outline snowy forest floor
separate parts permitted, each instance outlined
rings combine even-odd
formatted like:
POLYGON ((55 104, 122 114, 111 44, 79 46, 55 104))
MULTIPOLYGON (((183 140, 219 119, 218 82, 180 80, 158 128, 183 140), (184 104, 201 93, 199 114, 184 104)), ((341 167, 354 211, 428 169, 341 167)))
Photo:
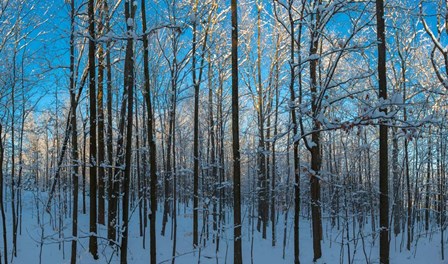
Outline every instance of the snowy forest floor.
MULTIPOLYGON (((18 245, 17 258, 13 258, 13 263, 34 263, 55 264, 70 263, 71 215, 63 219, 62 233, 58 232, 60 228, 58 222, 47 213, 42 212, 43 205, 46 201, 46 194, 27 191, 23 193, 23 204, 21 234, 18 235, 18 245), (38 224, 38 209, 40 224, 38 224)), ((209 239, 200 251, 192 249, 192 212, 191 207, 180 208, 177 221, 178 225, 177 234, 177 252, 176 263, 180 264, 201 263, 233 263, 233 251, 231 217, 227 217, 225 226, 220 241, 220 250, 216 254, 216 245, 212 241, 212 229, 211 225, 209 239)), ((276 227, 277 237, 277 245, 272 247, 271 227, 268 227, 267 239, 262 239, 260 232, 254 231, 253 244, 252 249, 252 226, 248 221, 249 210, 244 210, 243 215, 243 263, 267 264, 284 263, 293 263, 293 213, 289 212, 287 225, 285 258, 283 258, 284 213, 279 214, 276 227)), ((435 230, 426 234, 417 232, 410 251, 406 251, 406 236, 398 235, 391 238, 391 263, 422 263, 447 264, 448 260, 441 261, 440 233, 435 230)), ((100 259, 95 261, 88 252, 89 216, 79 212, 78 249, 77 255, 78 263, 84 264, 95 263, 119 263, 119 256, 109 244, 107 240, 107 231, 105 226, 99 225, 99 251, 100 259)), ((367 225, 361 230, 355 225, 355 235, 353 240, 353 223, 349 222, 350 250, 351 263, 378 263, 378 236, 374 241, 371 234, 371 228, 367 225), (364 248, 361 237, 364 236, 364 248)), ((323 256, 317 263, 349 263, 347 257, 348 253, 346 230, 331 229, 330 221, 324 220, 323 225, 324 238, 322 242, 323 256), (345 246, 340 248, 343 241, 345 246)), ((149 228, 146 228, 146 250, 142 245, 143 240, 139 233, 138 209, 131 214, 129 234, 130 238, 128 256, 129 263, 149 263, 149 228)), ((171 225, 171 220, 167 223, 166 236, 160 236, 162 213, 160 206, 157 217, 157 259, 159 263, 171 263, 172 254, 171 225)), ((301 263, 312 263, 313 252, 310 223, 309 219, 300 218, 300 257, 301 263)), ((11 239, 10 202, 7 211, 8 242, 11 239)), ((11 251, 10 242, 8 249, 10 259, 11 251)), ((448 242, 445 237, 445 249, 448 242)), ((3 245, 1 240, 1 247, 3 255, 3 245)))

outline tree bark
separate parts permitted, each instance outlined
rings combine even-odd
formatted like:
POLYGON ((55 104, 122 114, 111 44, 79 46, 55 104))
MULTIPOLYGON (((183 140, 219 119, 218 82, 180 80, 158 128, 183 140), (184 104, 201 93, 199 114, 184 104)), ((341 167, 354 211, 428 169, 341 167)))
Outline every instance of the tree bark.
MULTIPOLYGON (((72 177, 73 187, 72 191, 73 197, 72 222, 72 237, 77 238, 78 220, 78 200, 79 178, 79 166, 78 141, 77 122, 76 113, 77 103, 75 95, 75 71, 74 67, 75 53, 74 33, 75 29, 75 0, 71 0, 70 6, 71 6, 70 16, 71 20, 70 29, 71 27, 70 34, 70 94, 71 114, 70 118, 71 122, 71 138, 72 152, 71 150, 73 164, 72 169, 72 177)), ((74 238, 71 243, 71 264, 75 264, 77 256, 77 239, 74 238)))
POLYGON ((231 74, 232 76, 232 139, 233 161, 233 177, 234 199, 234 237, 233 241, 234 245, 234 264, 242 264, 242 249, 241 226, 241 184, 240 150, 239 137, 239 111, 238 88, 238 27, 237 4, 237 0, 231 0, 231 4, 232 44, 231 54, 232 68, 231 74))
MULTIPOLYGON (((150 195, 151 199, 149 219, 150 217, 150 264, 157 264, 156 237, 156 222, 157 200, 157 180, 156 147, 154 133, 154 120, 152 106, 150 85, 149 78, 149 63, 148 59, 149 55, 148 46, 148 38, 143 38, 143 44, 144 52, 143 50, 144 70, 144 96, 146 104, 146 109, 148 117, 146 120, 150 155, 149 160, 150 164, 150 195)), ((147 31, 146 13, 145 0, 141 0, 142 26, 143 32, 147 31)))
MULTIPOLYGON (((97 166, 98 176, 98 223, 104 225, 105 223, 105 171, 104 167, 105 157, 105 148, 104 125, 103 95, 104 79, 104 75, 105 65, 103 44, 100 41, 97 45, 98 55, 98 83, 97 100, 98 120, 97 118, 98 125, 97 129, 98 141, 98 150, 97 148, 98 156, 97 166)), ((100 36, 104 34, 104 4, 102 0, 99 1, 100 9, 100 17, 98 25, 98 32, 100 36)))
MULTIPOLYGON (((108 239, 114 241, 115 241, 115 223, 111 220, 114 220, 116 215, 116 197, 114 191, 114 169, 112 165, 114 164, 113 155, 113 129, 112 106, 112 93, 113 95, 112 86, 112 80, 111 57, 111 43, 109 40, 106 45, 106 60, 107 90, 106 106, 107 108, 107 136, 106 140, 107 150, 107 158, 109 167, 108 170, 108 223, 107 227, 108 229, 108 239)), ((104 11, 106 14, 106 30, 108 34, 110 31, 110 19, 109 8, 106 0, 104 3, 104 11)))
MULTIPOLYGON (((388 128, 386 124, 380 122, 379 149, 379 181, 380 201, 379 205, 380 215, 380 264, 389 264, 389 216, 388 171, 388 128)), ((376 0, 376 8, 378 51, 378 65, 377 65, 379 89, 379 99, 387 100, 386 50, 385 28, 384 13, 384 0, 376 0)), ((380 110, 387 114, 387 109, 383 108, 380 110)))
POLYGON ((125 60, 124 79, 124 88, 127 96, 122 99, 127 101, 127 117, 126 140, 126 147, 124 168, 123 183, 122 217, 122 238, 120 250, 121 253, 120 258, 120 263, 125 264, 127 263, 128 236, 129 230, 128 226, 129 218, 129 192, 131 168, 132 146, 133 111, 134 95, 133 89, 134 85, 134 44, 132 36, 134 29, 135 6, 131 5, 130 1, 125 1, 125 19, 127 26, 127 32, 129 36, 127 40, 125 60), (128 22, 132 20, 132 23, 128 22))
POLYGON ((96 52, 95 43, 95 33, 94 0, 89 0, 88 5, 89 33, 89 87, 90 117, 89 116, 90 136, 89 149, 90 154, 89 163, 90 167, 89 168, 90 179, 89 183, 90 187, 90 205, 89 212, 90 216, 89 227, 90 234, 89 241, 89 251, 92 255, 94 259, 98 259, 97 226, 97 156, 97 145, 96 120, 97 116, 96 101, 96 89, 95 50, 96 52))
POLYGON ((5 205, 4 201, 3 192, 4 188, 3 184, 4 180, 3 170, 4 154, 4 144, 2 138, 2 126, 0 123, 0 207, 2 220, 3 242, 4 253, 3 257, 4 261, 5 264, 8 263, 7 235, 6 222, 6 218, 4 205, 5 205))
MULTIPOLYGON (((322 255, 321 243, 322 237, 321 201, 320 179, 320 173, 322 161, 321 153, 320 132, 320 123, 316 118, 319 112, 318 105, 318 79, 318 60, 315 55, 317 55, 320 41, 320 33, 318 30, 321 17, 320 11, 316 12, 314 20, 316 24, 312 27, 311 35, 310 56, 314 58, 310 60, 310 90, 312 99, 311 108, 313 116, 313 130, 311 133, 311 138, 312 146, 308 146, 311 153, 311 165, 310 182, 311 204, 312 223, 313 243, 313 253, 314 251, 313 261, 317 261, 322 255)), ((320 6, 321 0, 317 1, 320 6)))
POLYGON ((430 213, 430 185, 432 169, 432 141, 431 136, 432 138, 431 132, 431 128, 430 126, 428 133, 428 153, 427 170, 427 174, 425 188, 425 229, 426 233, 429 229, 430 213))
POLYGON ((257 2, 257 96, 258 94, 257 101, 258 127, 259 139, 257 152, 258 156, 257 162, 258 166, 257 173, 259 185, 258 198, 258 221, 257 228, 260 232, 260 221, 262 224, 262 238, 266 240, 266 233, 268 217, 267 194, 267 182, 266 159, 265 154, 264 125, 264 103, 262 82, 261 73, 261 11, 261 3, 257 2))
POLYGON ((197 35, 197 24, 196 20, 198 0, 196 0, 193 9, 194 16, 193 27, 192 54, 192 73, 194 92, 194 135, 193 158, 194 162, 193 175, 193 248, 198 248, 198 225, 199 195, 198 191, 199 181, 199 119, 199 89, 200 85, 196 75, 196 57, 197 35))

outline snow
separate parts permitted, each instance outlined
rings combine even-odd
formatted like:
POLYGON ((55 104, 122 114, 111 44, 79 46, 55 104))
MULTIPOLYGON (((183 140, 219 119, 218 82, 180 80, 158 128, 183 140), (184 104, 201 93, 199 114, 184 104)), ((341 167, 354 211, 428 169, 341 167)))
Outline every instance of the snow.
POLYGON ((132 18, 128 18, 127 21, 127 25, 130 27, 132 27, 134 22, 132 18))
MULTIPOLYGON (((64 218, 63 236, 59 239, 55 218, 46 213, 42 213, 42 204, 46 199, 46 193, 42 193, 26 191, 24 195, 23 227, 22 232, 18 236, 18 257, 13 259, 13 263, 34 263, 57 264, 70 263, 71 229, 70 217, 64 218), (40 206, 40 225, 37 224, 36 204, 40 206)), ((272 248, 271 241, 271 232, 268 230, 268 239, 262 239, 261 234, 255 230, 256 223, 250 223, 250 208, 243 205, 242 219, 243 259, 244 263, 251 263, 251 252, 253 252, 253 263, 260 264, 285 263, 293 263, 293 234, 292 230, 293 212, 289 212, 287 225, 285 258, 283 259, 284 214, 279 207, 280 214, 276 223, 277 245, 272 248), (254 235, 253 242, 251 238, 252 231, 254 235)), ((216 253, 216 244, 212 243, 213 232, 211 227, 209 241, 198 250, 192 250, 192 209, 181 205, 178 210, 177 249, 176 263, 181 264, 198 263, 199 256, 202 263, 232 263, 233 257, 233 243, 232 220, 230 212, 226 215, 224 231, 220 240, 220 250, 216 253)), ((411 252, 406 250, 402 242, 406 237, 392 235, 390 248, 391 254, 390 263, 420 264, 421 263, 444 264, 448 262, 441 261, 440 238, 439 232, 432 231, 427 233, 420 233, 416 232, 415 237, 418 244, 412 246, 411 252)), ((88 230, 89 217, 79 212, 79 224, 77 262, 82 264, 119 263, 119 255, 108 244, 106 227, 99 224, 99 260, 95 261, 88 252, 88 230)), ((378 263, 379 242, 378 235, 373 238, 368 222, 361 230, 357 222, 353 223, 351 218, 349 223, 350 251, 351 263, 378 263), (353 226, 356 230, 353 235, 353 226)), ((347 255, 346 232, 341 225, 340 231, 332 227, 329 221, 323 221, 323 239, 322 243, 323 255, 316 263, 320 264, 343 263, 348 263, 347 255)), ((139 235, 138 218, 135 210, 131 217, 129 228, 129 234, 128 263, 138 264, 149 263, 149 232, 146 228, 146 249, 142 249, 142 239, 139 235)), ((162 209, 160 206, 157 212, 157 257, 158 263, 170 263, 172 253, 171 222, 168 223, 165 237, 160 235, 160 231, 162 216, 162 209)), ((300 221, 300 257, 301 263, 312 263, 313 255, 310 222, 307 217, 301 216, 300 221)), ((7 218, 8 237, 11 238, 11 219, 7 218)), ((6 213, 10 217, 10 209, 6 213)), ((201 228, 203 223, 198 223, 201 228)), ((1 251, 4 245, 0 245, 1 251)))
POLYGON ((391 97, 390 102, 391 100, 391 104, 399 105, 403 104, 403 94, 399 93, 394 93, 391 97))
POLYGON ((309 60, 315 60, 319 59, 319 55, 317 54, 313 54, 309 56, 308 59, 309 60))
POLYGON ((307 143, 310 148, 316 147, 317 145, 314 141, 310 140, 307 138, 307 143))

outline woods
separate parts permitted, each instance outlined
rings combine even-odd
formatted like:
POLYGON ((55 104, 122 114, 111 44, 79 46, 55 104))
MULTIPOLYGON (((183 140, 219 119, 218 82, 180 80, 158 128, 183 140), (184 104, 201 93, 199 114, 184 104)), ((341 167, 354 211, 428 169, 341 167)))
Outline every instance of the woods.
POLYGON ((172 0, 150 1, 71 0, 45 3, 35 0, 5 0, 0 3, 0 178, 1 220, 0 263, 236 263, 422 263, 430 258, 441 262, 446 261, 447 196, 446 191, 447 140, 448 20, 448 7, 445 1, 375 0, 229 0, 172 0))

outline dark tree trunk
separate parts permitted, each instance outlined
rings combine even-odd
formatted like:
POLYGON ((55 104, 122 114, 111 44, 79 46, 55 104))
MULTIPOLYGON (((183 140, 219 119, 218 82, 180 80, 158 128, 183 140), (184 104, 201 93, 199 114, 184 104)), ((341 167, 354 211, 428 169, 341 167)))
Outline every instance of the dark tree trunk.
POLYGON ((0 206, 2 221, 3 244, 4 249, 4 253, 3 257, 4 261, 5 264, 8 263, 8 258, 7 239, 6 218, 4 205, 5 205, 4 201, 3 192, 4 188, 3 183, 4 182, 3 175, 4 150, 4 145, 2 137, 2 126, 0 123, 0 206))
POLYGON ((233 161, 233 177, 234 199, 234 237, 233 241, 234 245, 234 264, 242 264, 242 249, 241 226, 241 183, 240 176, 241 178, 240 155, 239 132, 239 110, 238 87, 238 27, 237 4, 237 0, 231 0, 231 4, 232 48, 231 54, 232 66, 232 139, 233 161))
POLYGON ((90 187, 90 206, 89 211, 90 215, 89 228, 90 233, 89 242, 89 251, 92 255, 94 259, 98 259, 97 226, 97 161, 96 157, 97 153, 97 145, 96 120, 97 116, 96 101, 96 89, 95 51, 96 51, 95 44, 95 33, 94 0, 89 0, 88 5, 89 31, 89 91, 90 113, 89 121, 90 131, 90 137, 89 148, 90 152, 89 165, 90 165, 89 169, 90 179, 89 183, 90 187))
POLYGON ((431 132, 431 128, 430 126, 428 133, 428 153, 427 170, 427 174, 425 188, 425 231, 429 231, 430 211, 430 185, 432 169, 432 145, 431 132))
MULTIPOLYGON (((177 72, 175 69, 171 69, 171 91, 168 118, 168 130, 166 154, 166 170, 164 180, 164 210, 163 214, 161 235, 165 237, 165 231, 168 220, 168 216, 171 210, 170 201, 171 193, 170 189, 171 189, 170 183, 173 176, 173 168, 174 164, 172 164, 172 147, 175 130, 176 107, 177 99, 177 72)), ((177 65, 177 54, 175 50, 174 53, 173 65, 177 65)), ((177 69, 177 66, 174 67, 177 69)), ((176 47, 173 48, 176 49, 176 47)))
MULTIPOLYGON (((112 86, 111 54, 111 44, 109 40, 106 45, 106 58, 107 92, 106 104, 107 110, 107 136, 106 140, 107 150, 107 159, 109 167, 108 170, 108 221, 107 230, 108 228, 108 239, 114 241, 115 241, 115 222, 111 220, 115 219, 117 209, 116 204, 116 197, 114 191, 114 169, 112 165, 114 164, 113 155, 113 130, 112 107, 112 93, 113 95, 112 86)), ((104 3, 104 11, 106 14, 106 31, 110 33, 110 19, 109 8, 106 0, 104 3)))
MULTIPOLYGON (((75 0, 71 0, 70 6, 71 6, 70 45, 70 94, 71 114, 70 118, 71 122, 71 140, 72 150, 71 152, 73 165, 72 168, 72 175, 73 187, 72 191, 73 195, 72 226, 72 235, 75 239, 77 237, 78 221, 78 206, 79 172, 79 168, 78 139, 77 122, 76 113, 77 103, 75 95, 75 49, 74 37, 75 25, 75 0)), ((71 264, 75 264, 77 256, 77 240, 73 239, 71 243, 71 264)))
POLYGON ((214 231, 213 240, 215 242, 217 242, 219 234, 218 231, 218 214, 217 210, 219 179, 217 171, 216 150, 215 120, 213 113, 214 110, 213 105, 213 84, 212 79, 213 75, 212 70, 211 55, 209 51, 208 56, 208 64, 209 62, 208 71, 208 109, 209 129, 210 143, 211 147, 210 152, 211 180, 214 182, 213 187, 213 196, 212 200, 213 206, 213 233, 214 231))
MULTIPOLYGON (((276 246, 276 239, 277 241, 276 232, 276 197, 277 193, 276 191, 277 181, 276 183, 277 175, 276 150, 276 140, 274 139, 272 143, 272 150, 271 185, 271 216, 272 242, 272 246, 276 246)), ((274 138, 277 136, 278 130, 279 101, 279 97, 280 67, 279 57, 280 41, 280 37, 281 36, 277 35, 276 51, 275 56, 274 77, 275 101, 274 134, 274 138)))
POLYGON ((400 203, 401 197, 399 196, 400 184, 400 171, 398 165, 398 151, 399 153, 398 144, 398 136, 395 127, 392 134, 393 139, 392 140, 393 147, 392 152, 392 161, 393 183, 393 191, 394 195, 393 196, 394 200, 393 205, 393 211, 394 233, 396 237, 399 234, 401 229, 400 227, 401 219, 401 201, 400 203))
MULTIPOLYGON (((143 50, 144 68, 144 96, 146 104, 146 109, 148 117, 146 120, 147 122, 147 128, 149 148, 150 176, 150 182, 151 202, 150 204, 151 212, 149 216, 150 220, 150 264, 156 264, 157 260, 156 243, 156 222, 157 200, 157 182, 156 147, 154 133, 154 121, 152 107, 151 94, 149 78, 149 63, 148 59, 149 55, 148 46, 148 39, 143 37, 143 44, 144 52, 143 50)), ((147 32, 146 17, 146 13, 145 0, 141 0, 142 24, 143 32, 147 32)))
MULTIPOLYGON (((379 139, 379 179, 380 201, 379 205, 380 215, 380 264, 389 264, 389 205, 388 184, 388 130, 387 125, 381 123, 379 128, 380 132, 379 139)), ((378 52, 378 67, 379 99, 387 100, 386 52, 385 26, 384 15, 384 4, 383 0, 376 0, 376 7, 377 28, 378 52)), ((387 109, 382 108, 380 110, 386 113, 387 109)))
MULTIPOLYGON (((321 243, 322 237, 321 201, 320 186, 320 173, 322 161, 321 153, 320 132, 320 124, 316 118, 319 112, 318 105, 318 93, 320 92, 318 89, 318 58, 313 58, 310 62, 310 82, 311 80, 310 88, 312 100, 311 107, 313 118, 313 130, 311 133, 311 138, 312 146, 308 146, 311 153, 311 166, 310 183, 311 205, 312 222, 313 244, 313 253, 314 251, 313 261, 317 261, 322 255, 321 243)), ((320 33, 318 30, 319 25, 316 25, 312 30, 311 35, 310 56, 315 56, 318 52, 320 33)), ((320 23, 320 13, 318 10, 315 16, 315 23, 320 23)), ((319 0, 319 4, 322 2, 319 0)))
POLYGON ((123 181, 122 220, 122 238, 120 250, 121 253, 120 258, 120 263, 125 264, 127 263, 128 235, 129 231, 128 225, 129 219, 129 192, 131 168, 132 146, 133 109, 134 95, 133 89, 134 85, 134 45, 132 36, 134 29, 133 22, 129 24, 129 21, 134 21, 135 13, 135 6, 128 1, 125 4, 125 19, 127 26, 127 32, 129 35, 127 39, 124 75, 124 88, 127 95, 122 99, 127 101, 127 117, 126 140, 126 146, 123 181))
MULTIPOLYGON (((135 111, 134 115, 135 119, 135 147, 136 151, 135 156, 135 161, 136 165, 135 174, 137 175, 136 184, 134 184, 134 189, 137 184, 136 190, 131 193, 137 193, 138 212, 140 237, 143 237, 144 230, 143 221, 143 214, 142 216, 143 210, 143 190, 144 188, 142 179, 141 174, 145 175, 145 170, 142 169, 140 164, 142 159, 144 156, 141 154, 142 150, 142 146, 140 142, 140 138, 139 113, 138 108, 139 110, 139 102, 137 92, 138 91, 134 90, 135 111)), ((132 201, 135 199, 131 197, 131 208, 132 206, 132 201)))
MULTIPOLYGON (((198 247, 198 214, 199 198, 198 194, 199 178, 199 90, 200 86, 196 71, 196 57, 197 35, 197 23, 195 17, 193 25, 192 55, 192 73, 194 92, 194 144, 193 157, 194 161, 193 176, 193 248, 198 247)), ((194 16, 196 16, 198 1, 196 0, 193 8, 194 16)))
MULTIPOLYGON (((300 205, 300 181, 299 160, 298 151, 299 143, 296 139, 293 144, 293 155, 294 177, 294 264, 300 264, 299 255, 299 227, 300 205)), ((291 102, 295 102, 296 98, 294 87, 295 79, 296 74, 295 73, 295 30, 294 22, 291 11, 292 3, 290 3, 288 13, 288 15, 290 26, 290 81, 289 85, 290 99, 291 102)), ((293 135, 297 135, 298 131, 298 126, 295 108, 290 106, 290 114, 292 123, 293 135)))
POLYGON ((14 46, 13 65, 13 84, 11 90, 12 113, 11 124, 11 184, 11 203, 12 225, 12 238, 13 242, 12 247, 12 259, 17 256, 17 228, 16 221, 17 223, 16 205, 15 207, 16 201, 16 191, 15 172, 16 168, 15 161, 16 154, 15 147, 15 93, 16 69, 16 57, 17 53, 16 48, 18 47, 14 46))
POLYGON ((83 159, 82 166, 82 212, 84 214, 86 214, 86 169, 87 165, 86 158, 87 153, 86 155, 87 136, 87 132, 86 128, 87 124, 87 120, 86 118, 83 122, 83 144, 82 157, 83 159))
POLYGON ((258 218, 257 229, 259 232, 261 228, 260 225, 262 222, 262 238, 266 240, 266 230, 268 218, 267 193, 267 178, 265 150, 264 129, 264 103, 262 82, 261 73, 261 6, 257 4, 257 83, 257 91, 258 99, 257 97, 258 130, 259 135, 258 150, 258 157, 257 162, 258 166, 257 171, 259 189, 258 196, 258 218))
MULTIPOLYGON (((98 155, 97 165, 98 171, 98 223, 104 225, 105 223, 105 171, 104 167, 105 157, 105 148, 104 125, 103 95, 104 79, 104 75, 105 65, 103 44, 100 41, 97 45, 98 57, 98 83, 97 100, 98 120, 97 118, 98 125, 97 129, 98 137, 98 147, 97 151, 98 155)), ((100 36, 104 34, 104 3, 100 0, 100 17, 98 25, 98 32, 100 36)))

